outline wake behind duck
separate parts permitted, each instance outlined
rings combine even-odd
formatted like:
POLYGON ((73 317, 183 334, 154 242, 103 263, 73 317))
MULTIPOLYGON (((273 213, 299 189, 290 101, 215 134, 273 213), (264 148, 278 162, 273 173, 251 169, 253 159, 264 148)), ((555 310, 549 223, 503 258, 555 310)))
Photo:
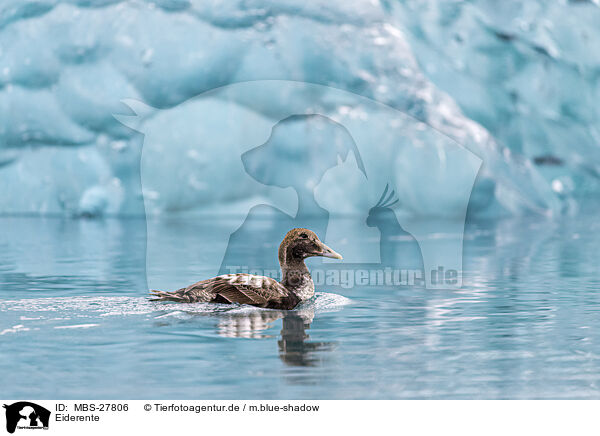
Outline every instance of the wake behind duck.
POLYGON ((298 304, 311 298, 314 294, 314 284, 309 271, 304 262, 307 257, 318 256, 342 259, 341 255, 337 253, 320 241, 316 234, 310 230, 302 228, 295 228, 288 232, 279 247, 278 255, 283 279, 279 282, 269 277, 246 274, 228 274, 201 281, 173 292, 153 290, 151 292, 156 298, 151 301, 171 301, 183 303, 203 302, 229 304, 234 303, 246 304, 258 307, 285 310, 294 309, 298 304))

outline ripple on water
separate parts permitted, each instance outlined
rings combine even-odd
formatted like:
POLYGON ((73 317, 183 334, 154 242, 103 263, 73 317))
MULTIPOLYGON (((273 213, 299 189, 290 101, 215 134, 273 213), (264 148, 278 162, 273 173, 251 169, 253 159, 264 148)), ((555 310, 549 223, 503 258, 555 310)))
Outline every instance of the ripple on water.
MULTIPOLYGON (((105 296, 93 297, 80 296, 76 297, 43 298, 12 300, 0 300, 0 312, 7 314, 14 314, 13 319, 18 320, 21 324, 9 325, 0 325, 0 335, 38 330, 42 325, 46 328, 50 327, 58 329, 84 329, 98 327, 103 324, 102 319, 108 317, 123 317, 144 315, 156 319, 171 317, 180 318, 186 318, 194 315, 225 316, 250 315, 254 313, 271 312, 272 310, 237 304, 230 305, 206 303, 195 303, 185 304, 166 302, 153 302, 145 297, 113 297, 105 296), (93 323, 82 323, 72 324, 72 320, 82 318, 98 320, 93 323)), ((297 307, 294 311, 302 313, 315 313, 336 311, 345 305, 350 304, 351 300, 340 295, 328 293, 316 293, 313 298, 297 307)))

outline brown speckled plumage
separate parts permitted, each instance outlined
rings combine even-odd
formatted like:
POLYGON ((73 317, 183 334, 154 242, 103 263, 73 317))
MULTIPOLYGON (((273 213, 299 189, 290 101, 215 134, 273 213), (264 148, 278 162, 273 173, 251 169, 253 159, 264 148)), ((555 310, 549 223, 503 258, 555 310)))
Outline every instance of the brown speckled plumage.
POLYGON ((307 229, 298 228, 288 231, 279 248, 278 255, 282 273, 281 283, 269 277, 246 274, 229 274, 198 282, 185 288, 173 292, 159 291, 151 291, 156 298, 151 301, 171 301, 183 303, 204 302, 223 303, 227 304, 234 303, 246 304, 266 308, 290 310, 301 302, 311 298, 314 294, 314 284, 304 261, 307 257, 316 256, 331 257, 341 259, 342 257, 321 242, 315 233, 307 229))

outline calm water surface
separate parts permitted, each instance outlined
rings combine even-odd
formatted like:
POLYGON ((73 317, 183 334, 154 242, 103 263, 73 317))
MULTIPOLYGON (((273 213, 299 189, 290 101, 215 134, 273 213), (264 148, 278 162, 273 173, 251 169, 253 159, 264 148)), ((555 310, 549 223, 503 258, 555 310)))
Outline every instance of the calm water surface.
MULTIPOLYGON (((213 255, 210 244, 201 244, 214 233, 209 229, 221 222, 171 218, 153 222, 162 237, 162 258, 146 265, 147 225, 143 219, 76 220, 72 219, 8 217, 0 218, 0 345, 1 396, 7 398, 98 398, 109 399, 166 398, 213 399, 357 399, 600 398, 600 241, 597 214, 547 221, 540 217, 470 222, 465 233, 464 287, 457 290, 432 290, 417 286, 319 286, 316 298, 294 311, 282 312, 235 306, 183 305, 149 302, 146 297, 148 281, 172 282, 174 288, 186 285, 187 277, 207 278, 202 258, 213 255), (189 263, 172 262, 189 252, 189 263), (185 245, 177 235, 183 233, 190 237, 185 245)), ((288 225, 267 219, 259 227, 240 235, 226 254, 227 264, 277 266, 276 249, 288 225)), ((392 235, 386 243, 387 256, 418 264, 414 239, 392 235)), ((308 265, 316 269, 320 262, 313 258, 308 265)))

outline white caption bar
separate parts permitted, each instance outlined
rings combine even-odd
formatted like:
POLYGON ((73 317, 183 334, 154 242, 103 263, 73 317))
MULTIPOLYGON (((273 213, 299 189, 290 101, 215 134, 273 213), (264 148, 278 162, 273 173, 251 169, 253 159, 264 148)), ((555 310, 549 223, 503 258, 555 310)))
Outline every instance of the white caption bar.
POLYGON ((359 434, 462 435, 507 435, 557 434, 598 435, 600 431, 596 417, 600 408, 599 401, 309 401, 198 401, 178 400, 94 401, 0 400, 5 407, 0 419, 2 427, 14 425, 14 434, 20 436, 41 435, 31 430, 48 426, 43 435, 92 435, 123 434, 127 431, 145 435, 164 434, 190 435, 207 434, 231 434, 242 432, 246 436, 254 434, 264 436, 265 431, 292 435, 323 434, 327 432, 359 434))

